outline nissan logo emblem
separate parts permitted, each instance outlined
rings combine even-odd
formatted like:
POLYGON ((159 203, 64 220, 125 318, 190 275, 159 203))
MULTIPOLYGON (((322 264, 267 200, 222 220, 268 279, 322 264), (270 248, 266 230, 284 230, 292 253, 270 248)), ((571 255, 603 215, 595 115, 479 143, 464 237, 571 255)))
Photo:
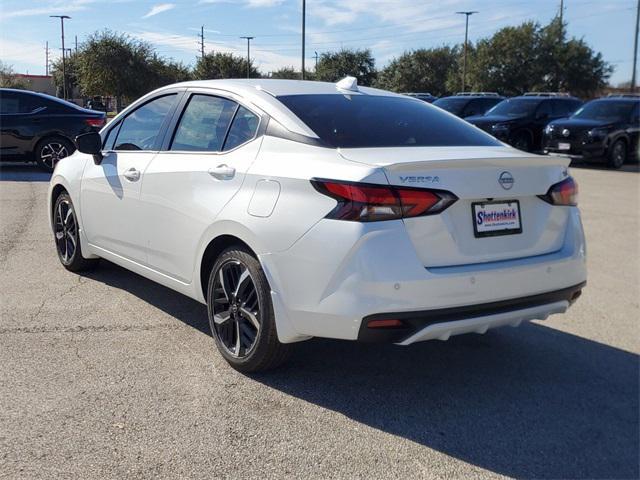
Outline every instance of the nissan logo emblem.
POLYGON ((562 130, 562 135, 565 137, 569 137, 570 135, 570 131, 566 128, 562 130))
POLYGON ((505 171, 500 174, 498 181, 502 188, 506 190, 510 190, 513 186, 514 182, 514 179, 510 172, 506 171, 505 171))

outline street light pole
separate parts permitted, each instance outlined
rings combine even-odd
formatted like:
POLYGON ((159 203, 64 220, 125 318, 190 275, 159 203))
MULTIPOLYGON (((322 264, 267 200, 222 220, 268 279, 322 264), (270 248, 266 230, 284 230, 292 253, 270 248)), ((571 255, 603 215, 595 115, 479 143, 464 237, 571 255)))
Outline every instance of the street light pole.
POLYGON ((633 62, 632 73, 631 88, 631 92, 635 92, 636 88, 636 69, 637 65, 638 45, 638 40, 640 21, 640 0, 638 0, 637 7, 636 23, 635 27, 634 46, 633 62))
POLYGON ((67 98, 66 83, 66 75, 65 54, 64 31, 64 19, 71 19, 71 17, 66 15, 50 15, 51 18, 60 18, 61 28, 62 57, 62 61, 63 79, 62 83, 63 85, 63 97, 66 101, 67 98))
POLYGON ((305 33, 306 21, 305 23, 306 15, 306 0, 302 0, 302 46, 301 69, 301 79, 305 81, 305 33))
POLYGON ((463 65, 462 88, 462 92, 465 92, 466 88, 466 75, 467 55, 468 33, 469 16, 479 12, 476 11, 460 11, 455 14, 464 14, 466 18, 465 31, 464 52, 463 65))
POLYGON ((239 37, 247 40, 247 78, 250 78, 250 41, 256 37, 248 36, 239 37))

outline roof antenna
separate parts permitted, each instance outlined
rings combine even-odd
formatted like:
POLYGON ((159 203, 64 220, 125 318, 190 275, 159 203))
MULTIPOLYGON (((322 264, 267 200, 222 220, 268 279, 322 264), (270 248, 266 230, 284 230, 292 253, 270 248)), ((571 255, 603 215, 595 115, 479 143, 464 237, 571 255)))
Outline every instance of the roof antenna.
POLYGON ((336 88, 342 90, 346 90, 355 92, 359 92, 356 78, 351 76, 347 76, 336 83, 336 88))

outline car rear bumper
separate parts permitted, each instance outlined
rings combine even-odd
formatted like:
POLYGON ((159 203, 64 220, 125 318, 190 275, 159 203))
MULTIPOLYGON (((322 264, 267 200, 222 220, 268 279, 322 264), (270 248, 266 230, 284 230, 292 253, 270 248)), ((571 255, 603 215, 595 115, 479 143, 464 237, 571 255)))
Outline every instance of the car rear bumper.
POLYGON ((559 250, 542 255, 468 265, 424 268, 403 225, 394 221, 367 224, 322 220, 285 252, 261 255, 260 259, 273 291, 276 318, 286 318, 291 328, 286 335, 279 335, 282 342, 294 341, 313 336, 364 341, 361 325, 374 316, 402 315, 406 318, 419 318, 412 331, 386 341, 403 343, 422 330, 430 329, 409 342, 448 336, 426 318, 441 311, 466 312, 464 317, 454 316, 448 319, 460 324, 447 323, 450 334, 478 331, 503 323, 516 323, 523 319, 542 318, 567 308, 571 302, 573 291, 565 297, 546 299, 543 304, 521 304, 520 300, 576 287, 586 282, 586 257, 583 231, 577 207, 571 210, 563 244, 559 250), (495 303, 512 306, 507 310, 491 311, 484 308, 495 303))
POLYGON ((402 312, 371 315, 363 319, 358 336, 358 341, 375 342, 389 342, 404 345, 432 339, 447 340, 450 336, 465 333, 484 333, 490 328, 506 325, 518 326, 522 321, 544 320, 551 314, 565 312, 572 303, 576 301, 587 282, 584 282, 569 288, 526 297, 482 304, 415 312, 402 312), (398 319, 403 325, 392 327, 375 328, 374 323, 390 319, 398 319))
POLYGON ((606 153, 606 146, 601 142, 586 143, 584 142, 575 140, 563 142, 563 140, 551 139, 546 139, 543 146, 544 152, 568 157, 578 159, 586 159, 603 157, 606 153), (559 143, 569 143, 571 147, 567 150, 558 148, 559 143))

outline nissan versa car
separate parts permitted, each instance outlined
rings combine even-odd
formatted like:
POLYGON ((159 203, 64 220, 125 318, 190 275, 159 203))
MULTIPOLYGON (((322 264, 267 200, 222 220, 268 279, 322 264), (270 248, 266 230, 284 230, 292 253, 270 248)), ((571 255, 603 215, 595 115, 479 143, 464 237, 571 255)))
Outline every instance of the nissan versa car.
POLYGON ((485 114, 486 112, 504 99, 496 93, 480 92, 467 92, 437 99, 433 104, 457 116, 463 118, 485 114))
POLYGON ((349 77, 336 84, 286 80, 221 80, 190 82, 161 88, 135 102, 98 133, 88 133, 76 138, 79 152, 57 164, 48 193, 49 216, 59 259, 71 272, 91 268, 102 257, 206 304, 213 336, 222 356, 239 371, 259 371, 283 362, 291 343, 315 337, 410 344, 519 323, 565 312, 580 294, 586 279, 584 237, 577 203, 577 185, 567 171, 568 159, 527 154, 507 146, 447 112, 414 98, 359 86, 349 77))
POLYGON ((483 115, 467 117, 467 121, 493 135, 497 138, 523 151, 537 151, 541 149, 543 130, 551 120, 568 117, 581 106, 582 102, 578 99, 564 94, 533 92, 523 96, 506 99, 499 103, 483 115))
POLYGON ((77 135, 93 130, 97 130, 105 125, 105 113, 82 108, 69 102, 44 94, 27 91, 1 88, 0 93, 0 160, 35 161, 42 170, 52 172, 56 163, 61 159, 71 154, 75 149, 73 141, 77 135))
POLYGON ((640 96, 612 96, 587 103, 567 119, 557 120, 549 123, 544 132, 543 146, 546 152, 562 154, 585 160, 605 160, 608 166, 612 168, 621 168, 627 159, 638 155, 638 142, 640 131, 640 96))

